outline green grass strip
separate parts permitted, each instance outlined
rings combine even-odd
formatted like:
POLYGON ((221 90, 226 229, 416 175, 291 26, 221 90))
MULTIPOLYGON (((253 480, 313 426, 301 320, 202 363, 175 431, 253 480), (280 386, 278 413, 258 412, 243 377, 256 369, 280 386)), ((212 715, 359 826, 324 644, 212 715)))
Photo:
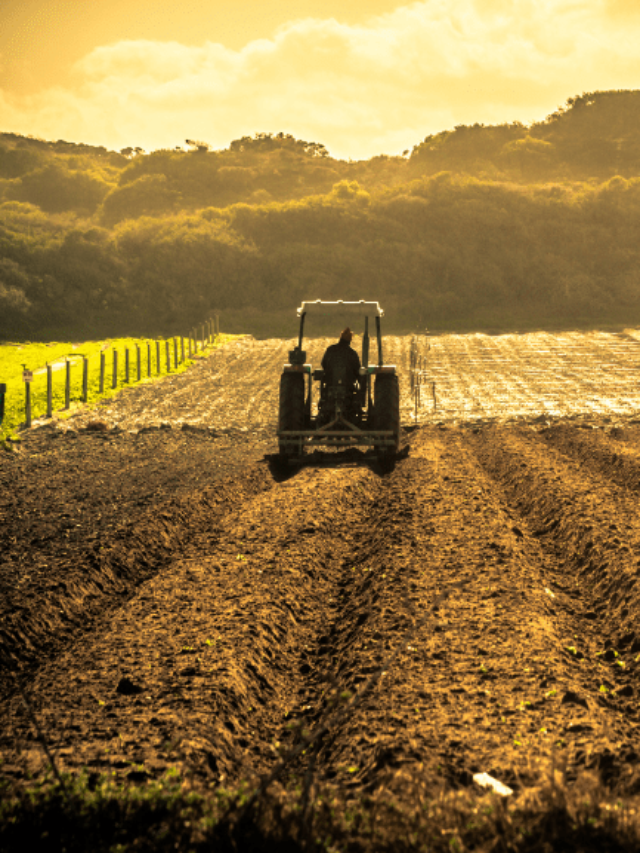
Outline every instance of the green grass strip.
MULTIPOLYGON (((23 379, 23 368, 32 371, 31 394, 32 422, 47 415, 47 364, 52 366, 52 410, 57 418, 67 416, 82 406, 90 408, 100 401, 111 398, 124 389, 140 384, 156 381, 170 374, 176 375, 188 369, 204 352, 200 349, 189 358, 188 351, 188 339, 184 338, 185 360, 181 361, 182 350, 181 339, 116 338, 102 341, 4 344, 0 346, 0 382, 7 385, 4 420, 0 426, 0 442, 10 438, 16 441, 18 431, 25 426, 25 383, 23 379), (69 409, 65 409, 66 362, 70 363, 70 394, 69 409), (87 401, 83 403, 83 355, 88 361, 87 401), (104 391, 100 393, 100 373, 101 353, 105 359, 104 391), (116 387, 113 389, 114 353, 117 353, 116 387), (129 383, 126 374, 126 355, 129 351, 129 383), (138 351, 140 355, 141 379, 138 383, 138 351), (178 364, 176 367, 174 339, 177 343, 178 364), (167 341, 169 345, 169 366, 167 362, 167 341)), ((238 336, 221 334, 211 344, 207 344, 204 353, 238 336)))
POLYGON ((577 850, 586 853, 637 853, 640 840, 637 800, 618 802, 598 783, 575 790, 550 782, 530 790, 529 794, 507 799, 473 790, 447 791, 409 783, 402 793, 381 789, 379 794, 358 797, 319 783, 309 801, 304 797, 302 780, 293 778, 284 790, 264 793, 258 806, 242 817, 250 786, 245 782, 230 790, 212 783, 208 790, 194 791, 176 768, 170 768, 162 779, 136 783, 93 773, 65 779, 65 792, 55 782, 33 783, 19 789, 0 779, 0 848, 5 853, 22 853, 26 850, 107 853, 222 853, 287 851, 291 853, 447 853, 488 850, 512 853, 577 850))

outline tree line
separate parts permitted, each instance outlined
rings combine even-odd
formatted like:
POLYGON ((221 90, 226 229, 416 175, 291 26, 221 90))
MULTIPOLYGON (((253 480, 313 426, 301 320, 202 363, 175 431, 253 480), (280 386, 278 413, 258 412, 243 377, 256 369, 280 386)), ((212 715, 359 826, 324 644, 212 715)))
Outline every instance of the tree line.
POLYGON ((573 99, 538 125, 463 126, 427 138, 401 157, 382 156, 358 162, 335 160, 320 143, 300 141, 287 134, 259 134, 232 142, 227 150, 213 151, 206 143, 190 140, 185 149, 147 153, 136 147, 119 152, 61 141, 48 143, 7 133, 0 135, 0 337, 6 339, 173 332, 181 323, 187 328, 212 309, 221 311, 231 327, 260 334, 287 334, 292 328, 293 307, 303 299, 379 299, 396 330, 553 327, 640 322, 640 285, 640 91, 591 93, 573 99))

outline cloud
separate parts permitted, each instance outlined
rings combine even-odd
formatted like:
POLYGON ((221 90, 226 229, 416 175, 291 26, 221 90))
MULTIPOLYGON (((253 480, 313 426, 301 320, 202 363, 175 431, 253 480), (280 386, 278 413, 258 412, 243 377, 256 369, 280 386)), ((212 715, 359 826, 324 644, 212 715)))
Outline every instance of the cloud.
POLYGON ((605 0, 604 6, 607 13, 615 17, 621 17, 625 18, 632 17, 637 19, 640 15, 640 7, 637 2, 637 0, 605 0))
POLYGON ((403 7, 358 26, 332 20, 304 19, 284 25, 270 38, 253 41, 238 52, 210 42, 198 47, 146 41, 127 41, 97 48, 74 67, 74 87, 44 90, 36 96, 20 99, 0 92, 0 121, 5 130, 120 147, 136 144, 148 149, 176 146, 188 138, 202 139, 223 148, 233 139, 260 131, 285 131, 304 139, 323 142, 335 156, 358 158, 408 149, 430 133, 464 123, 538 120, 551 112, 572 95, 599 89, 640 87, 640 16, 634 16, 623 0, 598 0, 590 5, 569 0, 430 0, 403 7))

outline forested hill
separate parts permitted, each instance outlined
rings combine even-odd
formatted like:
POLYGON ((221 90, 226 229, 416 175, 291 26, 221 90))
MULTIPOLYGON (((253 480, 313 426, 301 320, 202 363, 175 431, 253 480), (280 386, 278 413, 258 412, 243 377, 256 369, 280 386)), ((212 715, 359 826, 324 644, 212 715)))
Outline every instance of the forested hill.
POLYGON ((183 149, 147 152, 131 147, 115 153, 104 148, 0 134, 0 338, 139 333, 155 334, 188 327, 213 309, 221 311, 227 326, 265 334, 290 332, 294 305, 303 298, 372 298, 381 300, 394 328, 502 328, 640 322, 640 90, 582 94, 541 123, 462 126, 430 136, 400 157, 381 156, 358 162, 333 159, 321 143, 300 141, 286 134, 262 134, 233 141, 227 149, 214 152, 205 142, 189 141, 183 149))

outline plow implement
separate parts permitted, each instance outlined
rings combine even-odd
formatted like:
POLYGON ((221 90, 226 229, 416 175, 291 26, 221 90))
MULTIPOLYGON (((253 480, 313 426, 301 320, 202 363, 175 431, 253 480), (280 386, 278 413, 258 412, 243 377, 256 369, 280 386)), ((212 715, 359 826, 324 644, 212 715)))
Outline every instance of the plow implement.
POLYGON ((397 445, 396 436, 392 430, 359 429, 355 425, 341 419, 337 419, 333 422, 316 430, 286 431, 278 431, 279 444, 284 448, 287 455, 296 456, 302 456, 306 447, 334 447, 339 448, 366 447, 372 450, 394 451, 397 445))

